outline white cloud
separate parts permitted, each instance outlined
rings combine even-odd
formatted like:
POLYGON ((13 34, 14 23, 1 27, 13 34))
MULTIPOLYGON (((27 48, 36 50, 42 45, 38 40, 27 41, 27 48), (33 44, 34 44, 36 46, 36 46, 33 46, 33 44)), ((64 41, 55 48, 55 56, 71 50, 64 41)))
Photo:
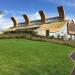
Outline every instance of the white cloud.
MULTIPOLYGON (((13 11, 7 12, 9 11, 5 11, 5 14, 0 15, 0 31, 2 31, 11 27, 13 27, 13 21, 9 18, 11 17, 7 18, 5 16, 6 12, 8 15, 10 12, 14 12, 13 11)), ((40 19, 40 16, 38 12, 31 14, 28 15, 31 21, 32 20, 36 20, 40 19)), ((16 16, 19 21, 20 22, 24 22, 24 17, 23 19, 22 15, 19 15, 15 14, 18 16, 16 16)), ((12 14, 11 13, 11 15, 12 15, 12 14)))
POLYGON ((67 6, 75 7, 75 3, 73 3, 67 2, 67 6))
POLYGON ((39 13, 37 11, 36 13, 30 14, 29 17, 31 20, 36 20, 41 19, 39 13))
POLYGON ((24 11, 14 10, 16 11, 12 10, 4 10, 5 14, 21 14, 25 12, 24 11), (15 12, 16 13, 14 13, 14 12, 15 12))
MULTIPOLYGON (((28 14, 26 15, 29 17, 30 21, 41 19, 39 13, 37 11, 36 13, 28 14)), ((25 21, 22 15, 18 15, 20 16, 16 16, 20 23, 21 22, 25 22, 25 21)), ((23 12, 23 14, 24 14, 24 13, 23 12)))
POLYGON ((50 2, 54 4, 57 4, 62 5, 60 4, 64 5, 66 2, 66 0, 48 0, 46 1, 50 2))
POLYGON ((67 6, 71 7, 75 7, 75 0, 48 0, 46 1, 50 2, 54 4, 67 6))
POLYGON ((6 15, 0 15, 0 31, 2 31, 13 26, 13 24, 11 20, 7 18, 3 17, 6 15))

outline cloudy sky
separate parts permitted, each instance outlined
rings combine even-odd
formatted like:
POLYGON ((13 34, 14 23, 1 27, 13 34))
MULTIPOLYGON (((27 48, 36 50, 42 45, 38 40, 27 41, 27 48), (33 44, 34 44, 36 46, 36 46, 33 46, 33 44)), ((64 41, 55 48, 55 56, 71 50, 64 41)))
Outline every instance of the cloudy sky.
POLYGON ((28 14, 31 20, 37 19, 41 18, 40 17, 38 13, 39 10, 44 10, 46 14, 46 15, 52 17, 50 16, 54 16, 58 15, 57 8, 56 7, 63 5, 65 10, 66 17, 70 18, 73 19, 71 18, 75 19, 75 0, 0 0, 0 11, 1 11, 4 13, 0 15, 0 30, 4 28, 9 28, 7 27, 13 26, 13 24, 10 18, 12 16, 16 16, 20 22, 23 22, 24 20, 22 16, 20 15, 24 14, 28 14))

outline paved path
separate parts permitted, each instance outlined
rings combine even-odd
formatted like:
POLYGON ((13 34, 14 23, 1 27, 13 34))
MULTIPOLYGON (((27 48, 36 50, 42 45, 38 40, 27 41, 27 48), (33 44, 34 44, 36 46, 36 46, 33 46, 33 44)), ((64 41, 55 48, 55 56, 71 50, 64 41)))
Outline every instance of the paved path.
MULTIPOLYGON (((75 51, 71 56, 72 60, 74 60, 75 62, 75 51)), ((75 75, 75 66, 71 74, 71 75, 75 75)))

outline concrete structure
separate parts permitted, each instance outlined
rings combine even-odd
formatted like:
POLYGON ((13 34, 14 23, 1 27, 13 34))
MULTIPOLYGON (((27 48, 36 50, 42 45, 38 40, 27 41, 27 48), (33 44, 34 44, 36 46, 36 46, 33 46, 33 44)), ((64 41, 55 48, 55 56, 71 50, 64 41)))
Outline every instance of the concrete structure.
POLYGON ((25 21, 24 24, 28 26, 26 27, 29 28, 28 24, 29 25, 30 24, 31 26, 32 24, 34 28, 35 25, 39 26, 35 31, 39 34, 37 35, 47 36, 54 35, 58 35, 58 34, 62 35, 62 36, 67 33, 67 25, 66 27, 67 21, 63 20, 65 19, 65 15, 63 6, 58 6, 60 7, 57 7, 59 15, 59 16, 54 17, 50 18, 46 18, 45 14, 43 10, 39 11, 39 14, 41 18, 41 20, 39 20, 31 21, 31 24, 27 15, 23 15, 25 21), (65 31, 64 29, 65 26, 65 31), (61 21, 61 22, 60 23, 60 21, 61 21), (41 23, 40 24, 40 22, 41 22, 41 23), (36 25, 36 23, 37 23, 37 24, 36 25), (63 35, 62 34, 63 32, 63 35))
POLYGON ((75 35, 75 24, 73 20, 70 22, 70 21, 65 19, 65 15, 63 6, 58 6, 60 7, 57 7, 59 15, 59 16, 48 18, 46 18, 44 11, 40 10, 42 11, 39 11, 39 12, 41 19, 42 20, 37 20, 31 21, 31 24, 27 15, 23 15, 25 22, 23 23, 18 23, 14 17, 10 18, 13 20, 14 26, 15 27, 19 26, 17 25, 19 24, 21 25, 17 28, 15 29, 23 29, 21 28, 26 29, 32 29, 37 32, 37 35, 46 36, 50 36, 48 37, 53 36, 56 38, 58 38, 59 34, 61 36, 59 37, 64 36, 65 38, 72 35, 75 35), (26 27, 24 26, 27 25, 26 27))
POLYGON ((42 24, 45 23, 46 18, 45 15, 44 11, 42 10, 40 11, 39 12, 41 18, 41 22, 42 24))
POLYGON ((15 18, 17 17, 11 17, 12 22, 13 20, 14 27, 18 27, 19 25, 19 21, 15 18))
POLYGON ((65 15, 63 6, 59 6, 58 8, 59 18, 60 20, 64 20, 65 19, 65 15))
POLYGON ((24 21, 25 19, 25 24, 28 25, 30 24, 30 21, 27 15, 25 15, 27 14, 23 15, 24 21))

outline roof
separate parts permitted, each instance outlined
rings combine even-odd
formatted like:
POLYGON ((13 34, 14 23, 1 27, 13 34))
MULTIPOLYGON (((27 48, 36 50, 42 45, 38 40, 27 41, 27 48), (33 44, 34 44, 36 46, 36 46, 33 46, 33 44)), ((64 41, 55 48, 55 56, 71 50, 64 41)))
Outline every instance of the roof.
POLYGON ((48 24, 45 24, 41 25, 40 29, 45 30, 49 30, 51 32, 56 32, 60 30, 67 22, 65 21, 61 21, 63 22, 56 22, 48 24))
POLYGON ((41 24, 37 25, 34 25, 22 26, 14 28, 12 28, 5 31, 10 31, 20 29, 37 29, 38 28, 42 30, 49 30, 51 32, 57 32, 68 22, 66 21, 60 21, 62 22, 58 21, 54 21, 54 19, 51 23, 47 23, 43 24, 39 25, 41 24))

